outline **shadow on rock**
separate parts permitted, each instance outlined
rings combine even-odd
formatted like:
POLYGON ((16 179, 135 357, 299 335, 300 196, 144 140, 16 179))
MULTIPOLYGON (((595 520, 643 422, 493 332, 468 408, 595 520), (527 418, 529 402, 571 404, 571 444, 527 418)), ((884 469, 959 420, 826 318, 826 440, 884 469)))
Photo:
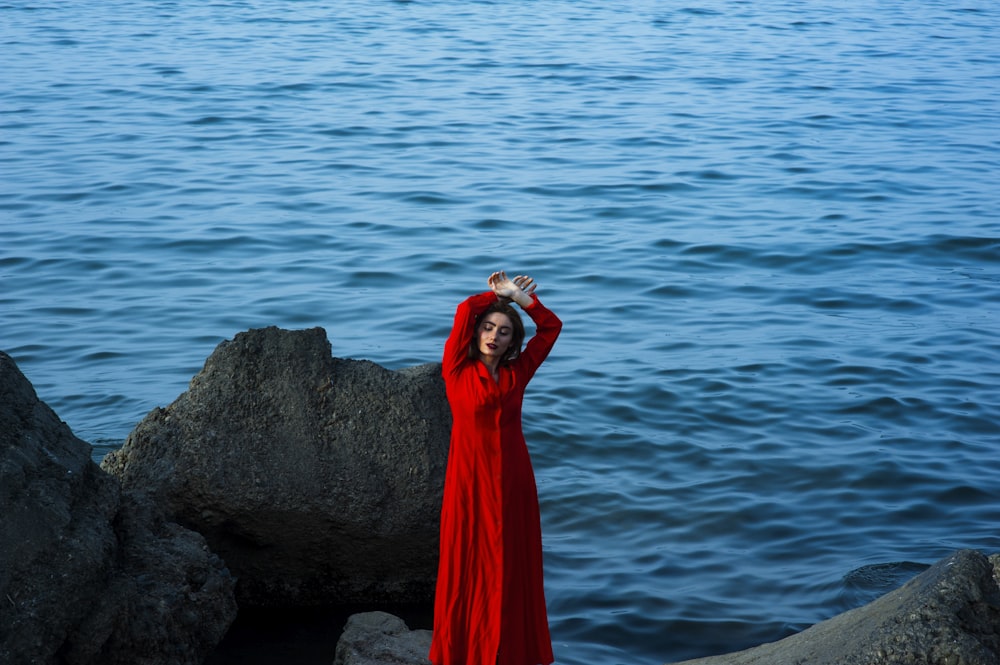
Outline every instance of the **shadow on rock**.
POLYGON ((1 663, 92 665, 161 663, 200 664, 219 642, 236 615, 232 576, 200 535, 170 521, 141 493, 122 492, 118 481, 101 470, 91 459, 91 446, 77 437, 38 396, 10 357, 0 351, 0 659, 1 663))

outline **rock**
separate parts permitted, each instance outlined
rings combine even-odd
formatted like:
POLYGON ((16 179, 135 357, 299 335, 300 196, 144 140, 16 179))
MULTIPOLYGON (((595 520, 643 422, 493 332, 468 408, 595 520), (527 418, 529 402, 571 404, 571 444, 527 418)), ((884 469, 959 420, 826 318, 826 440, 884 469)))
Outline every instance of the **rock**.
POLYGON ((238 578, 237 598, 241 607, 316 606, 346 604, 430 603, 436 572, 439 515, 451 420, 438 363, 393 372, 369 361, 334 359, 323 328, 287 332, 273 327, 244 332, 217 347, 184 393, 165 409, 155 409, 134 429, 121 449, 107 456, 102 466, 120 479, 126 488, 142 488, 152 493, 177 521, 202 533, 238 578))
POLYGON ((333 665, 429 665, 428 655, 430 647, 432 633, 428 630, 410 630, 402 619, 383 612, 368 612, 351 616, 337 645, 333 665))
POLYGON ((684 661, 682 665, 995 665, 1000 662, 1000 589, 996 583, 1000 572, 1000 557, 994 555, 989 559, 979 552, 962 550, 939 562, 896 590, 862 607, 848 611, 782 640, 736 653, 684 661))
POLYGON ((91 613, 74 633, 77 642, 88 646, 76 650, 96 659, 79 661, 106 664, 165 663, 202 663, 222 640, 238 613, 234 592, 235 581, 220 558, 211 551, 202 536, 164 518, 161 510, 140 493, 125 492, 115 525, 120 543, 119 558, 123 565, 123 573, 114 577, 91 613), (103 643, 92 640, 91 635, 108 635, 103 643), (117 654, 107 658, 103 653, 117 654))
POLYGON ((102 471, 91 459, 91 446, 74 436, 68 426, 43 402, 9 356, 0 351, 0 663, 91 665, 174 663, 200 663, 220 641, 236 614, 232 579, 217 556, 213 555, 200 535, 164 520, 155 507, 140 495, 123 494, 117 480, 102 471))

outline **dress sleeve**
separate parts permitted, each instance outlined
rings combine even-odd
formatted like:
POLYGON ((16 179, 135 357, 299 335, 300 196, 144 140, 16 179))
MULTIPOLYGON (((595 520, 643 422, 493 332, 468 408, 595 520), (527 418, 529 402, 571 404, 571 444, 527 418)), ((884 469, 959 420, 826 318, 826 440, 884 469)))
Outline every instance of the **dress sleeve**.
POLYGON ((535 294, 531 294, 532 304, 524 309, 536 325, 535 335, 529 340, 524 350, 518 359, 521 371, 526 372, 525 379, 530 379, 548 355, 555 343, 561 331, 562 323, 560 319, 540 302, 535 294))
POLYGON ((491 290, 471 296, 461 303, 457 307, 451 332, 445 344, 442 362, 442 371, 445 376, 452 374, 463 362, 467 357, 468 344, 474 330, 476 317, 487 309, 499 299, 491 290))

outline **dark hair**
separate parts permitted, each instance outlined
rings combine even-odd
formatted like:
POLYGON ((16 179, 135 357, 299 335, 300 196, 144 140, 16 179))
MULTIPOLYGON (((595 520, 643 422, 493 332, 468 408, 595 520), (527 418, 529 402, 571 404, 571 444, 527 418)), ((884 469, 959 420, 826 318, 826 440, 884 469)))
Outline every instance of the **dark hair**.
POLYGON ((498 312, 507 316, 511 321, 513 329, 511 343, 501 359, 499 364, 507 364, 519 355, 526 334, 524 325, 519 312, 508 303, 498 302, 492 305, 485 311, 476 317, 473 335, 469 342, 468 349, 468 359, 479 359, 479 351, 477 342, 478 336, 478 329, 484 318, 492 313, 498 312))

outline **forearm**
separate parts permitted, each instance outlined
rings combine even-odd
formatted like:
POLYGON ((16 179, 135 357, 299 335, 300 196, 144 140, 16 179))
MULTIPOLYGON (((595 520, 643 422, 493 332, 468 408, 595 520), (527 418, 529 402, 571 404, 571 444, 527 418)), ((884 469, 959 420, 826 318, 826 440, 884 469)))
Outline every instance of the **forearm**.
POLYGON ((523 291, 520 291, 510 298, 522 308, 526 310, 534 304, 535 300, 523 291))

